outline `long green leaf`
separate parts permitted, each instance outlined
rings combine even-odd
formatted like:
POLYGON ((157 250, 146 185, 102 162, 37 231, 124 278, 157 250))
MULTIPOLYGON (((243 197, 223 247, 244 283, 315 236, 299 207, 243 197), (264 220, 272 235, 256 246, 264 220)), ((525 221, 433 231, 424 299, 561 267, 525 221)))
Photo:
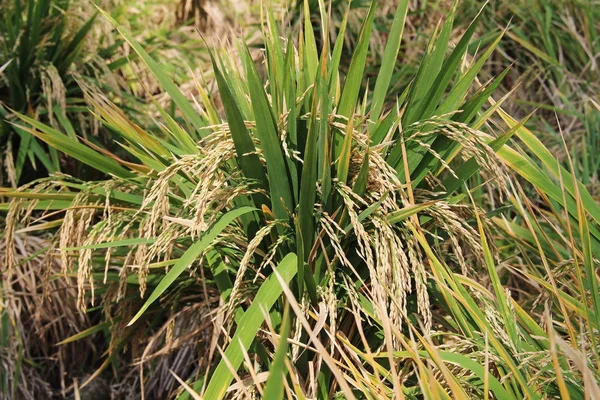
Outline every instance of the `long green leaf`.
POLYGON ((261 182, 265 189, 267 186, 267 179, 265 175, 263 167, 258 156, 253 142, 249 132, 245 124, 242 114, 236 101, 234 98, 227 82, 216 62, 214 56, 210 53, 211 58, 215 75, 221 96, 231 134, 236 150, 238 161, 246 177, 261 182))
MULTIPOLYGON (((419 67, 417 74, 408 94, 406 111, 402 119, 403 126, 408 126, 417 121, 421 118, 422 111, 427 101, 427 96, 436 78, 440 72, 444 59, 453 24, 456 5, 455 0, 452 10, 446 20, 438 37, 434 34, 430 40, 427 50, 419 67)), ((443 72, 455 73, 453 71, 441 71, 443 72)))
POLYGON ((389 88, 390 83, 394 70, 398 56, 408 8, 409 0, 400 0, 394 18, 388 40, 385 49, 383 58, 381 64, 381 68, 379 72, 373 93, 370 114, 370 118, 374 123, 379 119, 389 88))
MULTIPOLYGON (((464 369, 472 372, 483 382, 486 375, 484 367, 479 363, 464 355, 457 353, 446 351, 438 351, 437 353, 443 361, 449 363, 459 366, 464 369)), ((501 382, 497 378, 490 374, 487 374, 489 381, 490 389, 498 399, 515 399, 515 397, 505 390, 501 382)), ((394 357, 411 359, 413 356, 412 352, 405 351, 401 352, 393 352, 394 357)), ((430 354, 425 351, 419 351, 418 356, 425 358, 430 358, 430 354)), ((380 353, 376 356, 387 359, 388 355, 385 353, 380 353)))
MULTIPOLYGON (((600 224, 600 207, 589 193, 586 187, 580 182, 573 178, 572 174, 557 162, 555 157, 551 153, 537 137, 530 131, 526 127, 521 125, 516 129, 515 134, 527 147, 532 153, 536 155, 543 164, 554 176, 558 180, 561 176, 564 185, 568 192, 574 197, 576 193, 575 184, 572 182, 577 182, 577 188, 585 209, 597 224, 600 224)), ((517 121, 510 116, 500 108, 497 112, 500 116, 507 124, 511 129, 519 125, 517 121)), ((544 180, 548 180, 547 175, 542 173, 544 180)), ((574 215, 578 214, 574 211, 574 215)))
POLYGON ((18 117, 35 128, 35 129, 17 125, 21 129, 37 137, 45 142, 49 145, 66 154, 107 174, 113 174, 120 177, 130 177, 134 175, 116 162, 116 161, 93 150, 87 146, 73 140, 66 135, 46 125, 24 115, 14 112, 18 117))
MULTIPOLYGON (((376 1, 372 1, 368 14, 362 26, 357 46, 353 54, 345 81, 338 109, 338 114, 345 117, 349 117, 356 106, 359 93, 363 79, 364 72, 371 34, 376 6, 376 1)), ((338 147, 336 141, 336 149, 338 147)))
POLYGON ((279 340, 274 359, 269 369, 270 373, 265 387, 263 399, 282 399, 284 394, 284 382, 287 375, 287 369, 285 363, 287 356, 288 342, 287 342, 290 330, 291 320, 288 303, 287 302, 284 311, 279 340))
MULTIPOLYGON (((275 275, 271 274, 263 283, 257 293, 252 304, 244 314, 232 339, 230 344, 224 353, 224 358, 218 365, 211 378, 203 398, 213 400, 219 400, 223 398, 231 382, 233 375, 228 364, 235 370, 239 368, 244 358, 243 354, 250 346, 256 337, 257 333, 264 321, 263 311, 268 311, 282 295, 281 285, 275 275)), ((286 283, 290 282, 297 272, 296 254, 290 253, 277 265, 277 271, 286 283)))
POLYGON ((290 180, 288 178, 288 174, 280 139, 277 133, 277 128, 271 108, 262 84, 261 83, 255 66, 247 48, 246 47, 243 55, 246 72, 253 109, 256 123, 256 133, 258 138, 266 160, 270 194, 275 218, 285 220, 289 218, 287 210, 293 210, 294 206, 290 180))

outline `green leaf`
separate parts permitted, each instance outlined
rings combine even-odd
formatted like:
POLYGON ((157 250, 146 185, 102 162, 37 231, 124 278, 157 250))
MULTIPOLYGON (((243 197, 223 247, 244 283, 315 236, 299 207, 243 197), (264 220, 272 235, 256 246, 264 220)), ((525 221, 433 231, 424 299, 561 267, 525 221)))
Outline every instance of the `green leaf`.
POLYGON ((397 211, 391 212, 393 213, 388 214, 387 219, 390 223, 394 224, 405 220, 411 216, 416 214, 421 211, 425 210, 429 208, 437 202, 435 201, 430 201, 425 203, 408 206, 404 208, 397 211))
POLYGON ((14 112, 18 117, 38 130, 18 125, 19 128, 35 136, 49 145, 82 162, 93 167, 102 172, 115 175, 121 177, 131 177, 133 174, 121 166, 114 160, 97 152, 82 144, 70 138, 57 130, 24 115, 14 112))
POLYGON ((85 24, 83 24, 71 41, 69 43, 67 47, 61 55, 60 54, 61 59, 56 60, 58 66, 60 66, 60 71, 66 71, 79 55, 80 51, 83 47, 85 43, 85 39, 88 34, 91 30, 98 14, 96 11, 92 17, 87 20, 85 24))
MULTIPOLYGON (((491 374, 486 372, 483 366, 479 362, 475 361, 468 357, 461 354, 447 351, 437 351, 437 355, 445 362, 459 366, 465 370, 472 372, 483 382, 486 376, 489 381, 489 389, 494 394, 496 399, 515 399, 515 397, 505 390, 501 382, 491 374)), ((411 351, 393 352, 394 357, 412 359, 413 355, 411 351)), ((430 354, 425 351, 419 351, 418 355, 423 358, 430 358, 430 354)), ((387 353, 380 353, 377 357, 387 358, 387 353)))
MULTIPOLYGON (((284 86, 286 110, 288 116, 287 131, 287 135, 288 145, 293 149, 298 149, 298 116, 299 108, 296 103, 296 79, 295 58, 296 54, 292 39, 289 37, 285 58, 285 64, 286 72, 283 77, 285 81, 284 86)), ((299 161, 290 157, 286 157, 286 161, 290 172, 290 177, 294 198, 295 204, 298 204, 299 198, 299 180, 300 176, 298 167, 299 161)))
POLYGON ((173 137, 177 142, 181 148, 180 150, 184 152, 184 154, 197 154, 198 150, 194 141, 186 131, 174 120, 172 116, 163 109, 153 97, 153 102, 166 124, 167 130, 173 137))
MULTIPOLYGON (((490 249, 483 225, 475 204, 473 204, 474 215, 476 220, 485 261, 496 299, 496 303, 499 313, 504 320, 503 324, 511 341, 515 346, 519 347, 520 339, 518 335, 516 323, 516 317, 509 307, 509 302, 504 288, 501 282, 497 271, 497 267, 494 261, 494 257, 490 249)), ((472 196, 470 200, 474 203, 472 196)))
POLYGON ((454 120, 464 123, 470 123, 473 118, 480 112, 483 106, 501 83, 510 70, 510 67, 506 67, 504 71, 495 78, 489 83, 483 86, 461 107, 463 111, 455 116, 454 120))
POLYGON ((477 60, 474 64, 470 66, 464 74, 452 88, 449 93, 440 106, 436 109, 436 115, 442 115, 457 109, 464 100, 464 98, 467 92, 472 85, 477 75, 484 64, 494 51, 504 35, 504 30, 497 37, 494 41, 477 60))
POLYGON ((246 177, 262 183, 263 187, 267 188, 267 179, 265 175, 263 167, 258 156, 253 142, 250 133, 247 128, 239 107, 229 87, 214 58, 212 52, 209 52, 212 62, 215 75, 221 96, 232 138, 236 149, 237 157, 240 166, 246 177))
POLYGON ((391 29, 381 63, 381 68, 379 72, 373 93, 370 114, 370 119, 375 123, 380 117, 386 97, 397 60, 402 36, 409 4, 409 0, 400 0, 399 4, 396 11, 391 29))
POLYGON ((354 123, 354 117, 352 114, 349 119, 340 154, 337 164, 337 178, 339 182, 346 184, 348 176, 349 170, 350 160, 352 153, 352 147, 351 147, 353 139, 354 123))
MULTIPOLYGON (((56 200, 41 200, 39 201, 26 201, 22 203, 22 207, 27 207, 32 210, 41 211, 59 210, 63 210, 67 209, 72 205, 72 201, 56 200)), ((8 211, 10 207, 10 203, 0 203, 0 211, 8 211)))
POLYGON ((317 170, 318 162, 317 151, 318 131, 316 115, 318 102, 317 101, 317 92, 313 91, 311 114, 308 125, 308 132, 304 154, 304 162, 302 170, 297 222, 297 250, 299 254, 298 261, 298 270, 299 274, 298 285, 298 297, 302 299, 303 291, 303 282, 305 263, 309 256, 313 244, 314 232, 314 219, 313 215, 316 196, 317 170))
POLYGON ((312 25, 310 18, 311 15, 308 0, 304 0, 304 52, 306 67, 306 75, 307 86, 314 83, 316 76, 319 60, 316 42, 312 25))
POLYGON ((340 26, 334 46, 332 53, 331 58, 329 65, 329 75, 330 93, 332 97, 335 97, 336 90, 338 89, 339 77, 339 67, 343 49, 344 45, 345 34, 349 15, 351 7, 347 7, 347 8, 340 26))
POLYGON ((358 174, 353 187, 353 191, 361 197, 365 192, 367 187, 369 175, 369 167, 370 151, 371 150, 367 149, 362 161, 361 167, 358 174))
POLYGON ((128 246, 128 247, 133 246, 144 244, 152 244, 157 240, 154 238, 128 238, 130 239, 125 239, 108 242, 99 243, 88 245, 76 247, 72 247, 62 248, 63 251, 76 251, 88 249, 92 249, 93 250, 110 248, 128 246))
MULTIPOLYGON (((586 211, 596 223, 600 225, 600 208, 583 184, 575 179, 564 167, 560 165, 544 145, 523 125, 515 130, 515 135, 519 137, 532 153, 536 155, 549 172, 558 180, 562 177, 561 181, 570 196, 566 196, 566 205, 561 188, 554 183, 548 174, 527 158, 508 146, 503 146, 497 153, 509 167, 567 209, 570 215, 576 219, 578 215, 576 201, 572 198, 577 190, 586 211)), ((497 111, 511 129, 519 124, 501 109, 497 111)), ((595 239, 594 245, 600 252, 600 232, 591 225, 590 230, 595 239)))
MULTIPOLYGON (((586 210, 579 192, 576 195, 577 208, 578 212, 579 230, 580 238, 582 246, 583 260, 586 278, 586 288, 581 288, 584 294, 586 289, 590 294, 593 309, 594 319, 589 315, 588 306, 588 300, 584 298, 584 303, 587 315, 586 316, 590 331, 594 331, 594 321, 596 328, 600 327, 600 291, 598 283, 598 270, 595 264, 596 261, 594 257, 588 219, 587 220, 586 210)), ((598 348, 596 338, 591 338, 591 342, 596 359, 598 361, 598 348)), ((576 180, 575 184, 579 183, 576 180)))
MULTIPOLYGON (((352 57, 347 75, 345 80, 343 89, 338 108, 338 114, 348 118, 352 114, 357 103, 359 93, 362 83, 371 34, 376 6, 377 1, 372 1, 369 10, 368 14, 362 26, 357 45, 352 57)), ((339 137, 336 135, 335 155, 339 156, 339 137)))
MULTIPOLYGON (((414 81, 409 92, 407 100, 406 111, 402 119, 403 126, 406 127, 421 119, 423 111, 429 99, 427 97, 441 69, 453 25, 456 1, 451 11, 443 26, 439 36, 433 35, 431 39, 414 81)), ((450 70, 447 65, 445 70, 441 71, 441 77, 448 73, 452 74, 456 71, 450 70)))
POLYGON ((328 43, 323 45, 320 64, 319 65, 320 70, 315 91, 319 94, 320 117, 318 123, 319 130, 318 137, 318 173, 321 183, 321 203, 324 204, 325 208, 329 209, 331 189, 332 188, 331 169, 331 149, 331 138, 332 130, 330 129, 329 118, 333 111, 333 104, 329 95, 328 72, 327 67, 329 55, 328 54, 328 43))
POLYGON ((265 386, 263 398, 266 399, 280 399, 284 398, 284 381, 287 375, 287 370, 285 362, 287 358, 288 340, 290 330, 291 320, 288 303, 286 303, 283 315, 282 323, 280 332, 279 343, 276 350, 274 359, 269 369, 269 377, 265 386))
POLYGON ((293 210, 294 205, 290 181, 289 182, 287 169, 277 130, 276 124, 265 92, 260 80, 253 61, 247 48, 246 47, 243 56, 256 125, 256 134, 259 140, 266 162, 273 213, 276 219, 288 220, 288 210, 293 210))
MULTIPOLYGON (((107 322, 104 322, 91 327, 82 331, 63 340, 56 344, 57 346, 66 344, 74 342, 82 339, 92 335, 105 329, 110 327, 111 323, 107 322)), ((119 322, 115 318, 112 322, 113 323, 119 322)))
MULTIPOLYGON (((434 96, 438 90, 445 91, 445 85, 442 89, 440 82, 435 82, 439 79, 443 80, 448 75, 452 76, 455 71, 447 65, 442 67, 453 25, 456 1, 438 36, 437 31, 432 36, 416 76, 410 87, 406 101, 406 110, 402 116, 402 127, 405 129, 424 118, 424 110, 432 101, 437 105, 440 99, 434 96), (438 83, 436 87, 433 82, 438 83)), ((407 152, 409 171, 416 166, 425 153, 424 149, 415 143, 409 142, 407 146, 407 152)), ((387 160, 390 165, 399 171, 399 177, 404 178, 404 168, 399 168, 402 155, 401 146, 396 145, 391 150, 387 160)))
MULTIPOLYGON (((437 107, 452 78, 456 73, 466 51, 483 12, 483 7, 471 23, 450 55, 444 63, 439 74, 435 80, 427 95, 427 102, 423 105, 421 119, 429 118, 437 107)), ((463 84, 469 88, 473 82, 473 79, 469 80, 465 79, 463 84)), ((438 112, 435 114, 439 115, 443 112, 438 112)))
MULTIPOLYGON (((233 377, 228 364, 236 371, 244 359, 242 348, 249 349, 264 321, 263 311, 268 312, 282 295, 282 288, 275 274, 271 274, 263 283, 257 293, 251 305, 242 317, 230 344, 224 353, 224 358, 228 361, 221 360, 211 378, 203 397, 206 399, 219 400, 224 397, 233 377)), ((297 271, 296 254, 290 253, 277 265, 277 271, 285 282, 289 283, 297 271)))

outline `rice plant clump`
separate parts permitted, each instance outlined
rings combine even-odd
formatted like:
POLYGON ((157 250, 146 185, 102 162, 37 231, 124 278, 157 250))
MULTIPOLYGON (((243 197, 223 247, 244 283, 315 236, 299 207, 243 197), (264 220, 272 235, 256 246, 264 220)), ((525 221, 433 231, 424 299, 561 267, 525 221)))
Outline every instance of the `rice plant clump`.
POLYGON ((162 121, 159 134, 137 124, 101 93, 87 93, 97 119, 116 133, 127 159, 77 139, 21 113, 17 127, 110 177, 99 181, 83 181, 61 174, 4 195, 12 198, 7 216, 5 274, 14 270, 19 258, 18 236, 27 226, 56 231, 49 252, 62 266, 52 277, 76 279, 77 308, 97 318, 98 325, 63 340, 70 343, 101 332, 106 339, 102 361, 81 386, 115 373, 111 387, 116 396, 144 395, 148 398, 528 398, 581 397, 598 392, 598 323, 600 303, 594 253, 599 247, 600 208, 585 189, 521 123, 509 116, 491 96, 508 71, 479 85, 477 75, 504 35, 502 30, 464 64, 481 12, 454 44, 450 44, 457 4, 434 32, 409 86, 401 94, 390 89, 410 2, 398 3, 372 91, 364 82, 377 3, 371 3, 346 70, 341 66, 346 22, 332 36, 327 5, 320 3, 320 38, 315 37, 308 1, 302 5, 303 28, 284 35, 269 8, 263 10, 263 47, 251 51, 245 43, 210 54, 217 92, 198 85, 199 100, 192 104, 129 32, 105 14, 170 96, 176 112, 158 107, 162 121), (554 212, 540 214, 523 194, 522 185, 533 185, 554 212), (534 295, 515 296, 527 284, 534 295), (574 277, 557 285, 555 274, 574 277), (530 153, 526 156, 513 137, 530 153))

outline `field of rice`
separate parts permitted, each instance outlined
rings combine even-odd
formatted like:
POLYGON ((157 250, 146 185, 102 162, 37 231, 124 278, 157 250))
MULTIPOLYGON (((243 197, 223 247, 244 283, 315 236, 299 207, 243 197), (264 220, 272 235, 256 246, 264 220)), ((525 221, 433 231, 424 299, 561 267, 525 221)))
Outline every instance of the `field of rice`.
POLYGON ((594 0, 5 0, 0 2, 0 399, 138 400, 303 399, 600 399, 600 2, 594 0))

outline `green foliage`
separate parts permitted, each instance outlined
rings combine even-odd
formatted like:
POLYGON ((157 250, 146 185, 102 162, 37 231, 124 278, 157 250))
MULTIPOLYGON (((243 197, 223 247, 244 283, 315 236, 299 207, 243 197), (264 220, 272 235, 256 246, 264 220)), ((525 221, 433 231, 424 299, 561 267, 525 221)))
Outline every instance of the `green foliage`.
MULTIPOLYGON (((374 91, 364 84, 377 6, 371 2, 346 69, 341 68, 344 34, 335 36, 325 2, 318 2, 320 29, 313 31, 308 0, 302 4, 304 29, 283 36, 270 10, 263 11, 263 47, 255 50, 242 43, 224 55, 215 50, 211 56, 219 96, 203 92, 199 106, 193 105, 160 66, 125 28, 112 21, 172 99, 177 112, 159 109, 165 121, 159 134, 137 125, 106 98, 92 95, 95 116, 115 133, 130 162, 104 149, 70 140, 69 135, 20 113, 15 127, 106 174, 106 180, 81 182, 62 175, 22 189, 1 192, 10 198, 6 239, 8 267, 14 259, 15 228, 43 203, 46 209, 35 221, 61 221, 55 244, 67 273, 78 275, 79 307, 85 311, 99 294, 110 346, 95 378, 112 363, 116 371, 125 348, 141 354, 142 372, 160 375, 160 358, 174 345, 194 347, 194 368, 170 371, 187 385, 180 398, 189 398, 190 387, 208 399, 253 393, 257 396, 311 398, 581 398, 598 392, 598 340, 600 305, 596 257, 600 244, 600 208, 571 168, 562 167, 538 138, 490 97, 508 71, 477 87, 477 77, 505 35, 495 31, 475 56, 468 52, 477 27, 484 15, 481 11, 451 48, 457 4, 433 35, 405 92, 394 92, 393 67, 385 63, 376 73, 374 91), (540 193, 540 204, 533 203, 522 191, 517 174, 540 193), (187 325, 200 307, 211 322, 187 325), (235 53, 242 68, 225 56, 235 53), (479 181, 490 195, 480 196, 479 181)), ((388 63, 398 59, 410 1, 400 0, 383 58, 388 63)))
MULTIPOLYGON (((597 154, 600 148, 596 139, 599 126, 600 111, 594 106, 600 91, 599 81, 600 73, 596 56, 600 50, 600 9, 590 0, 536 0, 527 2, 491 3, 484 19, 485 29, 493 29, 497 26, 508 26, 507 37, 500 46, 506 58, 505 63, 511 62, 514 66, 505 83, 507 91, 520 84, 507 111, 513 115, 536 111, 527 125, 546 145, 567 168, 569 164, 563 143, 563 136, 567 144, 576 176, 597 196, 598 191, 597 174, 600 164, 597 154)), ((464 16, 469 19, 469 4, 463 4, 464 16)))
MULTIPOLYGON (((41 0, 11 1, 5 0, 0 3, 2 18, 0 32, 0 64, 4 65, 0 87, 0 113, 2 120, 0 127, 0 146, 3 152, 15 153, 14 162, 8 168, 8 180, 15 186, 19 181, 27 163, 35 169, 39 163, 50 173, 61 170, 59 157, 54 149, 46 150, 26 132, 15 128, 7 121, 14 110, 45 121, 49 121, 75 136, 75 129, 72 125, 86 108, 82 93, 76 82, 76 77, 81 77, 94 70, 93 62, 89 60, 82 62, 82 58, 88 57, 85 52, 90 34, 96 19, 96 14, 80 15, 70 7, 69 1, 59 0, 41 0), (74 65, 81 69, 88 68, 88 72, 80 71, 77 75, 72 74, 74 65)), ((84 125, 76 127, 78 132, 87 130, 84 125)))

